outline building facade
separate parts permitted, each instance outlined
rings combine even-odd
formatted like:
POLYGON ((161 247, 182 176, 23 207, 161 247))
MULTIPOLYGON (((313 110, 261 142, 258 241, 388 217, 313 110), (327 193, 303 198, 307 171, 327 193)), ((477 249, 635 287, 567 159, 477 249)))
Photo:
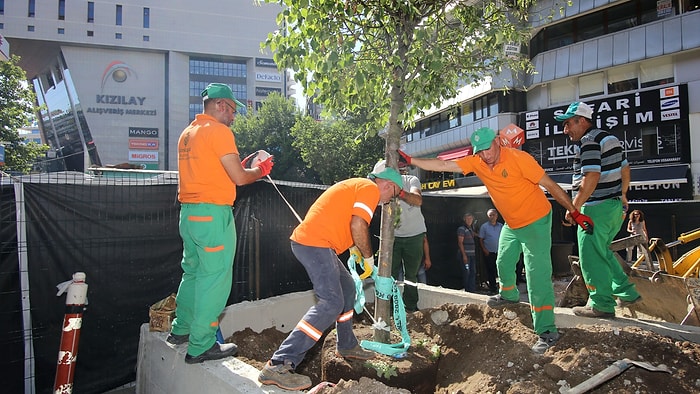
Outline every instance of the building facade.
POLYGON ((280 9, 279 5, 242 0, 219 1, 213 0, 190 1, 110 0, 0 0, 0 32, 10 44, 11 52, 21 57, 21 65, 33 85, 42 109, 38 118, 43 140, 53 148, 49 155, 56 156, 50 169, 83 171, 90 166, 114 166, 163 170, 177 170, 177 141, 180 133, 203 107, 200 93, 209 82, 228 83, 238 99, 247 104, 242 113, 259 107, 262 100, 272 92, 286 93, 287 78, 277 68, 270 53, 261 52, 260 43, 277 28, 275 19, 280 9))
MULTIPOLYGON (((692 153, 700 151, 700 44, 700 2, 696 0, 672 0, 576 1, 559 12, 560 3, 553 0, 543 0, 530 12, 532 33, 528 52, 536 71, 521 85, 504 85, 495 78, 486 80, 479 88, 465 88, 461 97, 417 122, 415 127, 406 131, 403 137, 406 151, 416 156, 454 158, 470 154, 470 137, 474 130, 486 126, 498 131, 516 125, 523 129, 526 139, 522 149, 532 154, 555 180, 565 185, 570 182, 573 147, 553 116, 564 111, 572 101, 584 101, 593 106, 597 126, 611 131, 620 139, 632 168, 632 182, 628 196, 633 201, 672 201, 700 199, 700 155, 692 153)), ((466 189, 480 183, 470 176, 421 173, 425 188, 455 195, 455 189, 466 189)))

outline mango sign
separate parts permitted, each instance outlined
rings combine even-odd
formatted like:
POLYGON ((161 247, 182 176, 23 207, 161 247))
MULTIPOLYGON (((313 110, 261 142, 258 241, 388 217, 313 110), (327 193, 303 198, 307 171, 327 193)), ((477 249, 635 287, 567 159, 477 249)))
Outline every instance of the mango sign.
POLYGON ((501 141, 501 145, 507 147, 517 148, 523 145, 525 141, 525 137, 524 130, 516 125, 511 123, 503 129, 499 131, 499 136, 501 141))

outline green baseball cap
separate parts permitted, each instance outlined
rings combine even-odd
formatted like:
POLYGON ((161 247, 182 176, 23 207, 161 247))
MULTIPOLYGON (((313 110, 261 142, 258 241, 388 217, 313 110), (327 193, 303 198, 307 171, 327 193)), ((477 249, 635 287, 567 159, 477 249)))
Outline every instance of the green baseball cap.
POLYGON ((473 132, 470 138, 473 149, 473 153, 475 154, 481 151, 489 149, 491 146, 492 142, 496 136, 496 132, 488 127, 483 127, 473 132))
POLYGON ((201 93, 203 100, 220 98, 229 99, 235 102, 237 107, 245 108, 247 106, 235 98, 231 89, 228 85, 220 83, 210 83, 201 93))
POLYGON ((558 121, 562 121, 566 120, 575 116, 581 116, 586 118, 590 120, 592 117, 593 110, 590 106, 585 103, 581 102, 572 102, 569 106, 564 114, 559 115, 554 117, 558 121))
POLYGON ((390 167, 386 167, 386 161, 382 160, 375 165, 373 172, 369 174, 369 177, 385 179, 391 181, 397 185, 399 189, 403 189, 403 179, 399 172, 394 169, 390 167))

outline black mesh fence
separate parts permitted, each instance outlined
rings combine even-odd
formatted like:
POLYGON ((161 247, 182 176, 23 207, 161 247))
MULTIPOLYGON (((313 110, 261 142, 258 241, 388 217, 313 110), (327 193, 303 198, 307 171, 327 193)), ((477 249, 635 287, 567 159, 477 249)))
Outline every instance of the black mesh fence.
MULTIPOLYGON (((22 392, 33 385, 36 393, 50 393, 53 388, 65 307, 65 295, 58 298, 56 285, 70 279, 74 272, 85 272, 89 288, 87 309, 84 314, 74 381, 74 393, 100 393, 134 380, 140 325, 149 321, 148 308, 154 303, 177 291, 182 272, 180 266, 182 246, 178 230, 179 207, 176 201, 177 177, 174 173, 125 172, 111 171, 97 174, 59 173, 18 177, 3 176, 0 186, 0 306, 0 342, 7 353, 0 365, 6 373, 3 392, 22 392)), ((288 237, 298 222, 269 181, 259 181, 237 189, 239 194, 234 212, 238 234, 237 254, 234 263, 234 282, 228 304, 310 289, 309 278, 290 252, 288 237)), ((302 215, 324 188, 311 185, 283 183, 278 188, 302 215)))

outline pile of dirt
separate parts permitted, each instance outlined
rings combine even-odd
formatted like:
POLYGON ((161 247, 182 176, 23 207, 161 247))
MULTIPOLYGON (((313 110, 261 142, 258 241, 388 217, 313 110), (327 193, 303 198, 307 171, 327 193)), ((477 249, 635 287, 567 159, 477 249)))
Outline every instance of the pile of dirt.
MULTIPOLYGON (((596 392, 607 393, 688 393, 700 391, 700 345, 693 342, 674 340, 637 327, 616 328, 609 325, 581 325, 563 330, 560 340, 542 355, 535 355, 530 348, 538 339, 534 332, 528 304, 518 304, 497 309, 475 304, 460 305, 446 304, 436 308, 425 309, 408 315, 408 326, 412 344, 407 357, 399 360, 381 354, 369 362, 353 364, 353 369, 362 370, 367 379, 345 379, 336 386, 321 388, 320 393, 350 392, 405 393, 400 387, 404 387, 393 374, 384 374, 390 377, 379 376, 377 365, 384 365, 388 368, 424 359, 426 351, 438 356, 434 393, 557 393, 563 388, 576 386, 618 361, 624 359, 647 362, 655 366, 665 364, 672 373, 654 372, 634 366, 599 387, 596 392), (437 311, 444 316, 447 312, 447 319, 434 319, 437 311)), ((287 335, 274 329, 267 329, 259 334, 247 329, 233 334, 228 340, 239 345, 239 359, 260 369, 287 335)), ((322 346, 317 345, 307 355, 297 372, 310 376, 314 385, 322 382, 322 346)), ((373 330, 367 320, 360 317, 355 325, 355 331, 359 339, 372 339, 373 330)))

